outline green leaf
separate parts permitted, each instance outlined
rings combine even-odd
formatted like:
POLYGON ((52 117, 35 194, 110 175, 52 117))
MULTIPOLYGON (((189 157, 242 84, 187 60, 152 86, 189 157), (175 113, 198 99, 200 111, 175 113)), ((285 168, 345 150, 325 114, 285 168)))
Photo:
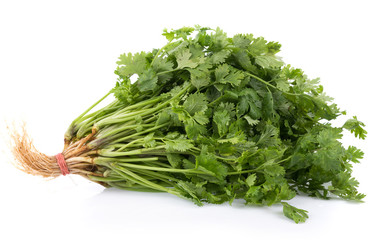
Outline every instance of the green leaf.
POLYGON ((172 75, 171 71, 173 70, 173 63, 165 58, 157 57, 154 61, 152 67, 155 73, 156 72, 158 74, 158 78, 160 81, 160 82, 164 83, 170 79, 171 79, 172 75))
POLYGON ((233 54, 236 59, 243 69, 244 69, 253 73, 255 73, 257 72, 257 68, 253 65, 249 56, 246 51, 241 49, 237 52, 233 54))
POLYGON ((222 137, 226 134, 229 128, 229 124, 231 119, 230 117, 230 113, 226 110, 219 110, 215 112, 214 113, 213 118, 213 122, 217 125, 219 136, 222 137))
POLYGON ((283 208, 283 212, 285 216, 293 220, 294 220, 295 223, 305 222, 308 217, 307 212, 306 210, 300 209, 297 208, 285 202, 282 202, 283 208))
POLYGON ((194 184, 190 182, 180 181, 178 181, 175 187, 177 189, 182 191, 182 196, 191 199, 196 205, 200 206, 204 205, 203 204, 199 198, 204 190, 200 187, 198 187, 194 184))
POLYGON ((216 82, 224 84, 228 83, 232 85, 233 86, 239 86, 242 80, 244 79, 245 75, 240 71, 230 67, 226 64, 224 64, 220 66, 215 70, 216 82))
POLYGON ((340 171, 341 169, 341 160, 343 156, 343 148, 340 146, 335 145, 335 146, 328 148, 323 148, 319 149, 312 155, 313 159, 313 164, 321 168, 326 171, 340 171))
POLYGON ((262 108, 262 113, 263 117, 267 120, 273 120, 273 119, 275 115, 274 105, 274 101, 272 93, 269 90, 267 93, 266 91, 264 98, 263 97, 262 108))
POLYGON ((262 37, 258 37, 260 38, 256 38, 253 42, 248 48, 248 50, 251 54, 255 56, 265 54, 268 52, 267 41, 262 37))
POLYGON ((190 139, 195 139, 200 135, 204 135, 207 133, 207 129, 202 125, 198 123, 192 118, 190 119, 188 119, 185 126, 185 130, 187 134, 190 139))
POLYGON ((196 161, 198 161, 200 166, 215 174, 215 177, 219 179, 221 181, 223 181, 227 174, 227 167, 216 159, 215 156, 210 153, 207 152, 207 148, 203 147, 200 154, 196 157, 196 161))
POLYGON ((193 93, 195 94, 190 94, 183 104, 185 110, 192 116, 196 113, 198 112, 202 112, 206 111, 207 107, 207 97, 202 93, 193 93))
POLYGON ((252 174, 248 176, 246 180, 247 185, 250 187, 254 185, 257 177, 256 174, 252 174))
POLYGON ((249 115, 245 115, 244 117, 247 121, 249 125, 253 126, 257 125, 260 121, 256 119, 252 119, 249 115))
POLYGON ((364 153, 359 149, 353 146, 349 146, 347 150, 346 151, 346 155, 347 159, 355 163, 359 163, 360 162, 359 159, 363 159, 364 155, 364 153))
POLYGON ((163 30, 163 34, 162 35, 166 37, 166 38, 169 42, 173 40, 175 37, 175 33, 173 31, 169 32, 166 28, 163 30))
POLYGON ((190 59, 191 55, 192 55, 189 49, 187 48, 185 48, 177 54, 176 58, 177 64, 178 64, 177 69, 192 68, 194 68, 198 66, 198 62, 193 61, 195 60, 190 59))
POLYGON ((226 33, 222 31, 223 30, 218 27, 215 30, 215 32, 211 34, 210 39, 210 43, 209 50, 213 52, 218 52, 222 50, 227 49, 230 44, 226 33))
POLYGON ((180 154, 171 153, 167 153, 167 158, 170 164, 173 168, 180 168, 182 164, 182 156, 181 158, 180 154))
POLYGON ((289 92, 290 88, 290 85, 288 81, 286 80, 288 79, 279 78, 275 78, 274 81, 275 82, 278 89, 284 92, 289 92))
POLYGON ((283 66, 283 62, 274 56, 270 55, 261 55, 255 57, 255 63, 263 68, 278 68, 282 66, 283 66))
POLYGON ((229 74, 230 70, 229 69, 229 65, 227 64, 223 64, 221 65, 217 68, 215 70, 215 74, 216 82, 218 82, 225 83, 223 82, 225 77, 229 74))
POLYGON ((137 53, 133 56, 131 53, 125 54, 121 54, 119 58, 119 61, 117 61, 119 74, 125 76, 130 76, 134 74, 138 74, 139 75, 145 70, 147 62, 146 58, 146 54, 143 52, 139 53, 137 53))
POLYGON ((155 89, 157 86, 157 84, 158 78, 156 74, 152 69, 149 69, 140 75, 137 81, 138 87, 141 92, 151 91, 155 89))
POLYGON ((338 145, 339 145, 339 143, 338 139, 341 139, 342 136, 341 131, 342 133, 342 129, 338 128, 328 128, 323 130, 318 133, 317 140, 321 147, 332 147, 338 145))
POLYGON ((192 85, 196 87, 198 89, 202 87, 207 86, 210 82, 210 76, 208 71, 203 71, 196 69, 192 69, 190 70, 191 76, 191 81, 192 85))
POLYGON ((184 136, 182 136, 178 138, 173 140, 169 140, 165 141, 167 151, 177 151, 184 152, 194 147, 191 140, 184 138, 184 136))
POLYGON ((268 165, 264 168, 264 172, 270 176, 274 176, 283 175, 285 174, 285 170, 282 166, 274 164, 275 165, 268 165))
POLYGON ((259 146, 264 147, 276 146, 277 145, 281 143, 279 136, 279 129, 272 125, 270 121, 269 121, 264 124, 260 125, 258 129, 259 129, 261 135, 260 136, 256 144, 259 146))
POLYGON ((209 118, 202 112, 196 112, 193 117, 194 120, 201 125, 204 125, 208 123, 209 122, 209 118))
POLYGON ((188 37, 195 29, 191 27, 183 27, 178 29, 169 31, 166 29, 165 28, 162 35, 166 37, 168 41, 171 41, 175 39, 182 39, 187 40, 188 37))
POLYGON ((354 133, 355 137, 359 137, 361 139, 365 139, 366 137, 367 131, 362 128, 365 127, 365 124, 359 121, 358 121, 356 116, 352 117, 354 118, 348 120, 344 123, 343 128, 348 130, 352 133, 354 133))
POLYGON ((233 44, 234 46, 239 48, 246 49, 250 44, 252 40, 251 38, 247 38, 249 37, 242 34, 236 34, 232 39, 233 44))
POLYGON ((230 56, 231 52, 231 51, 227 49, 223 49, 223 50, 216 52, 213 53, 210 58, 210 62, 213 64, 219 64, 224 63, 226 59, 230 56))
POLYGON ((153 132, 149 134, 145 137, 144 138, 144 142, 143 146, 147 148, 151 148, 156 146, 156 142, 154 138, 154 132, 153 132))

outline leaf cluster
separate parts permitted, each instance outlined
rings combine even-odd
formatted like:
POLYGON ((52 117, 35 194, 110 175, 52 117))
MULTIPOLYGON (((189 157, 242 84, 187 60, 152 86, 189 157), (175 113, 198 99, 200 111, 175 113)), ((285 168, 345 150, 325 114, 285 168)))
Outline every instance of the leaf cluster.
POLYGON ((364 152, 352 146, 346 148, 340 143, 344 129, 352 132, 357 137, 364 139, 366 135, 364 124, 353 117, 341 127, 334 127, 329 123, 344 113, 325 93, 318 79, 309 79, 302 70, 284 63, 278 54, 282 45, 251 34, 239 34, 229 37, 220 28, 214 29, 197 26, 163 31, 168 43, 161 48, 150 52, 130 53, 120 55, 116 72, 118 80, 112 91, 117 99, 114 105, 103 113, 92 115, 93 119, 79 124, 99 129, 100 135, 90 144, 100 149, 96 163, 103 168, 98 170, 107 178, 95 179, 113 186, 131 190, 147 190, 164 191, 189 199, 200 205, 205 202, 218 204, 240 198, 245 199, 247 204, 264 205, 282 204, 284 214, 296 222, 304 222, 308 216, 304 210, 291 206, 287 202, 299 193, 327 199, 333 196, 360 201, 365 196, 357 192, 358 182, 352 176, 352 163, 358 163, 364 152))

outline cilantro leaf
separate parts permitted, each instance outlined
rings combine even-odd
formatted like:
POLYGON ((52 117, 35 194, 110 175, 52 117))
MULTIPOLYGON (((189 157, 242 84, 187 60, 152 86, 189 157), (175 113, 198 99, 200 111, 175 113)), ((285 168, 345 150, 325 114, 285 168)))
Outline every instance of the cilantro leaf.
POLYGON ((126 54, 121 54, 118 61, 117 60, 118 68, 117 72, 118 71, 119 75, 126 76, 130 76, 134 74, 136 74, 140 75, 145 70, 147 62, 145 52, 141 52, 134 55, 130 53, 126 54))
POLYGON ((274 56, 270 55, 260 55, 255 57, 255 63, 261 67, 264 68, 278 68, 282 66, 283 66, 283 62, 278 59, 274 56))
POLYGON ((219 136, 222 137, 228 132, 229 126, 230 120, 231 122, 230 113, 226 110, 219 110, 215 112, 214 111, 213 121, 217 126, 219 136))
POLYGON ((201 153, 196 157, 196 161, 198 161, 200 166, 206 169, 214 174, 216 178, 222 181, 225 178, 227 174, 227 168, 224 164, 220 162, 211 154, 207 152, 207 148, 203 147, 201 153))
POLYGON ((158 78, 156 74, 152 69, 148 69, 148 70, 141 74, 138 79, 137 83, 140 90, 142 92, 154 90, 157 86, 157 84, 158 78))
POLYGON ((230 67, 226 64, 222 64, 224 65, 219 66, 215 71, 216 82, 224 84, 229 83, 234 86, 236 86, 240 85, 241 81, 245 76, 245 75, 238 70, 235 69, 230 67))
POLYGON ((191 115, 193 115, 198 112, 202 112, 206 111, 207 107, 207 97, 202 93, 195 93, 188 96, 188 97, 183 104, 184 109, 191 115))
POLYGON ((192 85, 196 87, 198 89, 200 88, 208 85, 210 81, 210 76, 208 72, 209 71, 204 71, 196 69, 192 69, 190 70, 191 76, 191 81, 192 85))
POLYGON ((174 151, 176 150, 182 152, 186 151, 190 149, 194 146, 189 139, 185 139, 182 135, 181 137, 176 139, 170 140, 165 141, 167 151, 174 151))
POLYGON ((365 124, 359 121, 358 121, 356 116, 353 116, 353 118, 348 120, 344 123, 343 128, 348 130, 352 133, 354 133, 355 137, 360 137, 358 138, 365 139, 366 137, 367 131, 362 128, 365 127, 365 124))
POLYGON ((285 216, 293 220, 294 220, 295 223, 305 222, 308 217, 307 212, 306 210, 300 209, 297 208, 285 202, 282 202, 283 208, 283 212, 285 216))
POLYGON ((191 55, 192 55, 189 49, 185 48, 177 54, 176 58, 177 64, 178 64, 177 69, 192 68, 194 68, 198 66, 198 62, 196 62, 192 59, 190 59, 191 55))

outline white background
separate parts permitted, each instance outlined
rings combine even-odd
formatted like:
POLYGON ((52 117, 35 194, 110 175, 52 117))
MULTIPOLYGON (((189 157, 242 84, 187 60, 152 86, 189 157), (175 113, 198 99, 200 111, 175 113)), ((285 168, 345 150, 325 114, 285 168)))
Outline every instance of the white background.
POLYGON ((334 239, 364 237, 375 239, 388 239, 389 194, 388 179, 389 161, 389 60, 390 50, 388 1, 200 1, 113 1, 36 1, 0 1, 0 130, 2 138, 6 140, 5 120, 9 123, 25 121, 37 148, 50 155, 61 151, 64 131, 74 118, 107 92, 115 83, 115 62, 121 53, 160 48, 166 41, 161 35, 163 28, 176 28, 198 24, 215 28, 219 26, 231 36, 237 33, 251 33, 282 44, 281 55, 285 62, 304 69, 310 78, 320 77, 326 91, 342 109, 346 109, 349 117, 355 115, 367 125, 368 136, 365 141, 356 140, 346 133, 344 140, 345 145, 353 144, 361 148, 366 154, 361 164, 355 166, 354 175, 361 183, 359 190, 367 194, 365 203, 359 204, 338 200, 325 201, 306 197, 296 197, 290 202, 295 206, 309 210, 310 217, 306 223, 297 225, 283 216, 281 206, 267 207, 248 207, 239 202, 229 205, 207 205, 200 208, 190 202, 165 194, 129 192, 104 188, 76 176, 68 176, 49 181, 19 172, 9 163, 12 159, 5 144, 1 141, 0 174, 1 191, 0 204, 0 239, 82 239, 118 239, 122 237, 129 239, 260 239, 264 237, 296 239, 334 239))

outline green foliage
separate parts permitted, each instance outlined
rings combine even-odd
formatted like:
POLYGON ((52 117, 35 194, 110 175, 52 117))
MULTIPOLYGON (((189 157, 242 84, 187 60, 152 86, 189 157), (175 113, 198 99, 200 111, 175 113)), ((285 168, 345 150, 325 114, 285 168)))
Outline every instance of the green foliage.
POLYGON ((366 126, 355 117, 346 122, 341 128, 333 127, 329 122, 343 114, 325 93, 318 79, 309 79, 302 70, 285 64, 277 54, 282 45, 248 34, 240 34, 230 37, 219 28, 213 30, 206 27, 195 26, 172 30, 165 29, 163 34, 169 42, 164 46, 149 52, 120 54, 116 71, 118 82, 112 91, 117 99, 113 104, 80 120, 72 129, 77 132, 82 128, 90 131, 93 125, 105 134, 98 134, 90 144, 99 150, 96 172, 105 176, 109 185, 114 185, 110 180, 115 179, 127 189, 135 190, 134 186, 168 192, 193 201, 197 204, 231 202, 238 198, 245 199, 246 204, 264 205, 283 204, 283 214, 297 223, 305 221, 308 216, 306 211, 285 203, 299 193, 326 199, 333 197, 359 201, 365 196, 357 192, 358 182, 352 176, 352 163, 358 163, 363 157, 363 152, 352 146, 345 148, 341 142, 343 129, 350 131, 357 137, 364 139, 367 133, 362 127, 366 126), (138 75, 133 83, 129 80, 133 75, 138 75))
POLYGON ((284 215, 293 220, 297 223, 304 222, 305 222, 308 217, 307 212, 307 211, 301 209, 295 208, 297 207, 292 206, 285 202, 282 202, 284 215))
POLYGON ((365 124, 359 121, 358 121, 356 116, 355 116, 351 119, 347 120, 343 126, 343 128, 347 129, 348 130, 352 133, 354 133, 355 137, 360 137, 358 138, 365 139, 366 137, 367 131, 362 128, 365 127, 365 124))

